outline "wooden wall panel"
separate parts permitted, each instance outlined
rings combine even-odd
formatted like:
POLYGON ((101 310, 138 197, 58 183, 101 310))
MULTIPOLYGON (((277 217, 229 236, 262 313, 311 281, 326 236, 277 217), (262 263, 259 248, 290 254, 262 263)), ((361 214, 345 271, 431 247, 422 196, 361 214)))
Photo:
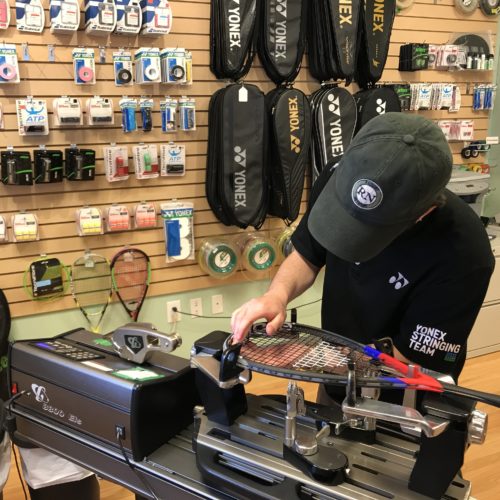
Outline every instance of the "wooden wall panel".
MULTIPOLYGON (((174 198, 195 202, 196 249, 204 237, 215 235, 234 235, 242 231, 218 223, 206 201, 204 189, 208 127, 208 104, 211 95, 226 83, 217 81, 209 70, 209 0, 188 1, 171 0, 174 17, 172 33, 160 38, 111 36, 107 38, 89 37, 81 30, 72 35, 51 35, 48 29, 48 11, 46 7, 47 28, 42 35, 19 33, 13 25, 2 33, 2 41, 17 44, 20 63, 21 84, 0 85, 0 98, 4 113, 4 127, 0 132, 0 149, 9 145, 31 151, 41 143, 54 148, 63 148, 71 143, 97 150, 96 181, 89 183, 64 182, 60 184, 28 186, 0 186, 0 213, 8 218, 19 210, 36 211, 39 217, 41 238, 40 242, 0 245, 0 287, 6 291, 14 317, 72 308, 74 304, 68 295, 56 302, 38 303, 29 301, 22 287, 23 274, 28 264, 41 253, 57 255, 68 265, 88 247, 110 258, 123 244, 138 245, 151 256, 153 270, 150 294, 155 295, 191 290, 221 284, 204 274, 195 262, 188 261, 173 265, 165 265, 163 236, 161 228, 83 238, 77 237, 74 216, 76 208, 88 203, 104 208, 115 202, 122 202, 132 205, 142 200, 161 202, 174 198), (52 125, 51 99, 64 95, 77 96, 83 99, 97 94, 112 99, 115 105, 115 125, 99 129, 84 126, 73 129, 52 128, 48 137, 21 138, 18 134, 14 100, 31 95, 49 100, 49 120, 52 125), (125 90, 113 85, 112 52, 119 47, 134 49, 141 46, 174 46, 185 47, 193 52, 194 84, 189 87, 136 85, 125 90), (110 184, 104 177, 102 147, 112 142, 128 145, 131 155, 131 147, 139 142, 164 143, 172 139, 187 146, 186 176, 178 179, 167 178, 139 181, 132 176, 128 181, 110 184), (189 133, 162 134, 159 128, 160 118, 158 102, 163 95, 179 96, 186 95, 195 97, 197 104, 197 131, 189 133), (118 102, 123 93, 132 96, 153 95, 157 104, 152 118, 155 128, 149 133, 137 132, 123 134, 120 127, 121 115, 118 109, 118 102), (96 63, 97 84, 93 86, 78 86, 73 83, 72 48, 82 46, 98 48, 101 44, 106 46, 106 63, 96 63), (28 43, 30 61, 21 61, 21 43, 28 43), (48 62, 48 44, 55 45, 55 62, 48 62)), ((466 94, 468 83, 490 82, 492 72, 459 72, 429 71, 401 74, 397 69, 400 44, 411 42, 446 43, 453 32, 490 32, 496 40, 496 18, 488 18, 478 11, 466 17, 454 8, 454 0, 417 0, 412 7, 398 14, 396 18, 387 62, 382 82, 458 82, 462 91, 462 108, 458 114, 450 114, 446 111, 421 111, 429 119, 474 119, 477 139, 486 138, 488 128, 488 113, 472 111, 472 95, 466 94)), ((257 84, 265 93, 273 88, 257 58, 245 81, 257 84)), ((320 87, 309 75, 307 56, 295 85, 308 94, 320 87)), ((281 228, 283 222, 270 218, 262 230, 269 232, 281 228)), ((456 162, 462 162, 459 154, 463 143, 451 143, 456 162)), ((306 184, 301 212, 305 211, 309 188, 309 179, 306 184)), ((244 281, 240 272, 224 283, 235 283, 244 281)), ((353 84, 351 92, 358 90, 353 84)))

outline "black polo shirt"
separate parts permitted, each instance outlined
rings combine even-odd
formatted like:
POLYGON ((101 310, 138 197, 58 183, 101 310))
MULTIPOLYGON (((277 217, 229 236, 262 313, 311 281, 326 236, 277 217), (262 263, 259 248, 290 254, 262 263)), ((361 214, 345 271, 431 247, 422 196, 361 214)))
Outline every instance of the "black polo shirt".
MULTIPOLYGON (((465 363, 467 338, 472 328, 485 296, 495 261, 485 229, 479 218, 467 204, 451 192, 446 191, 446 204, 434 211, 395 240, 381 253, 369 261, 361 264, 349 263, 326 251, 311 235, 307 227, 309 211, 304 216, 293 236, 294 248, 313 265, 325 268, 322 308, 322 328, 365 343, 388 336, 392 338, 397 349, 410 360, 425 367, 449 374, 457 379, 465 363)), ((311 199, 313 203, 326 181, 320 177, 314 187, 311 199)))

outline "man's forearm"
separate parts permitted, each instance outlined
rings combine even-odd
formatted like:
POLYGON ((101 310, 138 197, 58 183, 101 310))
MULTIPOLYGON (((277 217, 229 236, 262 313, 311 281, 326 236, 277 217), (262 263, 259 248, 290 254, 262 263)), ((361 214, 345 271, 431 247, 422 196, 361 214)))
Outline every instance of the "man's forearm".
POLYGON ((295 298, 300 295, 313 284, 320 269, 310 263, 295 250, 291 255, 287 257, 280 267, 269 288, 269 292, 279 294, 284 302, 288 303, 295 298))

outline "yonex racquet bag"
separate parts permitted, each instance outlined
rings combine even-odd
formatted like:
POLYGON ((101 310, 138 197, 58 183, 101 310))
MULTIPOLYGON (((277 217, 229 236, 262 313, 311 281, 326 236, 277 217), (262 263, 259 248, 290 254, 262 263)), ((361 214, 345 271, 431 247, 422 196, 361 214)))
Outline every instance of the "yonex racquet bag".
POLYGON ((305 46, 305 37, 308 0, 261 0, 259 3, 258 52, 260 59, 269 78, 277 84, 294 81, 300 69, 305 46))
POLYGON ((317 0, 310 3, 309 10, 308 36, 309 48, 309 62, 311 74, 320 81, 325 81, 331 79, 346 79, 347 84, 352 80, 356 67, 358 28, 361 6, 361 0, 351 0, 347 2, 339 0, 317 0))
POLYGON ((210 68, 217 78, 223 79, 240 80, 249 70, 254 56, 257 12, 257 0, 211 0, 210 36, 210 68))
POLYGON ((209 107, 209 124, 208 157, 206 176, 206 194, 210 207, 218 219, 226 225, 233 225, 243 228, 253 226, 257 229, 261 226, 267 213, 268 191, 268 181, 266 172, 267 150, 267 117, 264 94, 254 85, 232 84, 218 91, 212 96, 209 107))
POLYGON ((312 167, 312 178, 314 182, 327 163, 340 160, 352 140, 357 120, 357 108, 353 97, 346 89, 332 85, 326 85, 311 95, 312 122, 312 153, 311 157, 312 167))
POLYGON ((353 95, 356 102, 357 108, 357 116, 356 133, 360 130, 363 125, 376 116, 384 114, 388 112, 401 112, 401 107, 399 97, 393 89, 389 87, 382 86, 376 88, 359 91, 353 95))
POLYGON ((358 56, 355 80, 361 88, 367 88, 374 84, 381 78, 385 65, 388 53, 391 33, 396 9, 396 0, 364 0, 364 7, 361 14, 358 47, 358 56))
POLYGON ((277 88, 269 93, 266 97, 266 104, 269 115, 269 152, 268 161, 270 185, 269 214, 282 218, 288 226, 298 217, 303 191, 305 175, 308 163, 311 133, 311 114, 309 101, 304 93, 294 88, 277 88))

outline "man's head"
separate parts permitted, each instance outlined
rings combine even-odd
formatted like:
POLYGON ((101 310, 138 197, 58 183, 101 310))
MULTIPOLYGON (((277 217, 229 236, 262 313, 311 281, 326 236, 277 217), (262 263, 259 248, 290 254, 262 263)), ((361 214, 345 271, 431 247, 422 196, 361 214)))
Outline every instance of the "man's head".
POLYGON ((435 201, 442 193, 451 176, 452 155, 444 135, 437 125, 423 117, 402 113, 388 113, 372 119, 357 134, 311 210, 308 226, 314 238, 330 252, 345 260, 353 262, 367 261, 378 254, 400 234, 411 226, 432 207, 435 201))

